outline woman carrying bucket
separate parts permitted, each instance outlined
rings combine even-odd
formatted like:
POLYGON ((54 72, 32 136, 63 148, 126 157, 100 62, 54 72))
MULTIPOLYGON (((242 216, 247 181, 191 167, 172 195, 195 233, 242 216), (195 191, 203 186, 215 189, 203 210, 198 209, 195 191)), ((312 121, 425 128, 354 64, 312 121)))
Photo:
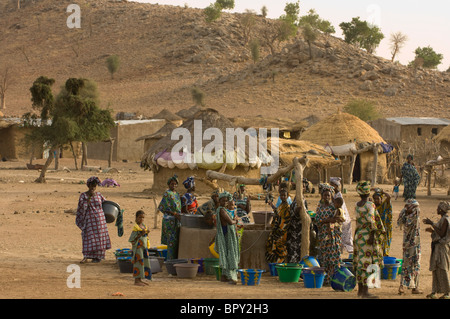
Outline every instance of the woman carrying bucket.
POLYGON ((319 187, 319 191, 321 195, 321 199, 317 208, 314 222, 315 222, 318 227, 317 239, 319 244, 318 249, 319 253, 318 257, 320 265, 326 269, 326 275, 324 280, 324 284, 329 284, 335 272, 339 269, 341 260, 341 228, 339 223, 343 221, 336 217, 336 209, 332 200, 334 192, 334 188, 328 184, 321 184, 319 187))
POLYGON ((423 293, 419 289, 419 282, 420 260, 421 254, 419 218, 420 212, 419 203, 414 199, 407 199, 405 206, 400 213, 397 223, 400 228, 403 228, 403 258, 401 278, 399 290, 399 294, 404 294, 405 292, 403 286, 405 286, 412 289, 412 294, 419 294, 423 293))
POLYGON ((356 190, 359 195, 361 200, 356 203, 356 226, 354 240, 354 248, 353 265, 355 270, 355 274, 358 285, 358 296, 362 298, 379 298, 369 293, 369 284, 368 279, 370 275, 368 268, 372 265, 378 265, 380 270, 383 266, 383 255, 382 246, 383 236, 385 232, 381 219, 377 212, 373 203, 367 200, 370 194, 370 181, 362 181, 357 184, 356 190))

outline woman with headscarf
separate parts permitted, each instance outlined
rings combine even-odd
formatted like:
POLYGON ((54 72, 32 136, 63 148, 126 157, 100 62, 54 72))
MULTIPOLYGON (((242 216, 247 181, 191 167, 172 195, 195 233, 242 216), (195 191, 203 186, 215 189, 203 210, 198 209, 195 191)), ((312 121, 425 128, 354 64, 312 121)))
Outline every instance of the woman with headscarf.
POLYGON ((205 218, 205 220, 208 224, 212 226, 213 224, 215 227, 215 213, 217 209, 219 206, 219 194, 222 192, 218 189, 215 189, 211 194, 211 199, 206 202, 200 206, 198 208, 198 212, 202 214, 205 218))
POLYGON ((217 230, 215 243, 217 251, 219 255, 219 264, 222 270, 222 274, 221 281, 233 284, 237 284, 237 274, 240 258, 240 254, 238 236, 236 228, 236 221, 228 212, 226 208, 228 201, 233 197, 229 192, 224 192, 219 195, 219 206, 216 211, 216 217, 217 223, 216 230, 217 230))
POLYGON ((379 188, 375 188, 372 197, 374 203, 383 224, 385 231, 386 231, 382 245, 383 247, 383 256, 389 256, 390 248, 392 237, 392 211, 391 196, 379 188))
POLYGON ((427 295, 427 298, 432 299, 436 299, 436 293, 444 293, 439 299, 449 299, 450 287, 448 272, 450 268, 450 217, 448 213, 450 210, 450 202, 440 202, 437 209, 437 214, 441 216, 440 220, 436 223, 434 223, 428 218, 424 219, 424 223, 431 226, 426 229, 426 231, 431 233, 432 245, 431 243, 430 269, 432 272, 432 290, 431 294, 427 295))
MULTIPOLYGON (((286 249, 287 253, 286 260, 287 263, 297 263, 301 262, 303 256, 301 256, 301 246, 302 224, 300 214, 300 208, 297 204, 296 196, 290 206, 290 219, 287 230, 286 243, 286 249)), ((310 231, 310 240, 311 244, 310 246, 311 250, 314 250, 315 236, 314 230, 316 227, 313 222, 311 222, 310 231)), ((306 200, 304 200, 304 205, 306 210, 308 210, 308 205, 306 200)))
POLYGON ((339 270, 341 259, 341 228, 337 224, 339 221, 336 215, 336 209, 333 203, 334 188, 328 184, 319 184, 319 190, 321 199, 316 210, 314 221, 318 228, 317 238, 318 242, 318 260, 320 265, 325 268, 326 274, 324 284, 329 284, 336 270, 339 270))
POLYGON ((403 258, 401 278, 400 281, 399 294, 404 294, 405 292, 403 286, 405 286, 412 289, 412 294, 419 294, 423 293, 419 289, 419 282, 420 260, 421 254, 419 218, 420 212, 419 203, 414 199, 408 199, 398 218, 398 226, 403 229, 403 258))
POLYGON ((101 183, 98 177, 93 176, 88 179, 86 184, 89 190, 80 195, 76 217, 76 225, 82 230, 82 246, 83 260, 79 263, 85 263, 88 259, 92 259, 92 262, 99 262, 103 259, 105 259, 106 250, 111 248, 111 244, 106 222, 106 220, 102 206, 105 199, 100 192, 96 192, 96 187, 101 184, 101 183))
POLYGON ((417 170, 413 162, 413 155, 407 155, 407 162, 403 164, 401 171, 400 184, 403 182, 404 186, 404 190, 403 195, 405 201, 411 198, 416 198, 416 190, 419 184, 420 180, 420 175, 417 170))
POLYGON ((196 197, 194 193, 195 189, 195 184, 194 177, 188 177, 183 183, 183 184, 186 189, 186 193, 181 197, 182 209, 182 213, 187 214, 199 214, 197 211, 199 205, 196 197))
POLYGON ((362 181, 357 184, 356 190, 361 200, 356 205, 356 226, 354 240, 354 246, 353 265, 355 270, 355 274, 358 285, 358 296, 364 298, 378 298, 369 293, 369 284, 368 279, 370 275, 368 271, 369 266, 374 265, 378 265, 380 272, 383 265, 383 255, 382 246, 384 231, 383 225, 374 204, 368 200, 370 193, 370 181, 362 181))
POLYGON ((161 236, 161 243, 167 246, 167 260, 178 258, 178 250, 180 226, 181 202, 180 196, 176 189, 178 182, 177 174, 168 179, 167 184, 169 188, 165 192, 161 201, 157 209, 163 213, 161 236))
POLYGON ((281 204, 277 207, 272 204, 272 207, 275 213, 272 220, 272 228, 267 240, 266 245, 266 251, 265 255, 267 263, 282 263, 286 262, 287 252, 286 245, 287 235, 287 231, 289 227, 290 217, 290 206, 287 200, 288 196, 288 193, 286 189, 283 189, 279 192, 281 200, 281 204))
POLYGON ((248 216, 250 214, 251 208, 251 204, 250 199, 248 196, 247 197, 245 184, 240 184, 238 190, 233 195, 237 210, 237 216, 241 219, 244 224, 250 223, 250 220, 248 216))
POLYGON ((351 220, 350 215, 346 206, 345 201, 341 192, 341 178, 337 177, 330 177, 330 184, 334 189, 334 195, 333 199, 340 198, 342 199, 342 208, 344 212, 344 216, 345 220, 342 224, 342 252, 344 247, 348 253, 351 254, 353 253, 353 240, 351 220))

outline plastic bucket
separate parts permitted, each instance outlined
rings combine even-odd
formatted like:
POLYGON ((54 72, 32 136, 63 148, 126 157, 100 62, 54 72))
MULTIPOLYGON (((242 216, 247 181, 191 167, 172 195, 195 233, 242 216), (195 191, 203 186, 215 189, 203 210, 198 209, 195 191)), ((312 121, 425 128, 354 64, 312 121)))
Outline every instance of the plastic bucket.
POLYGON ((194 278, 198 272, 198 268, 199 266, 198 264, 186 263, 176 263, 178 264, 174 264, 175 270, 176 268, 176 273, 179 278, 194 278))
POLYGON ((212 266, 214 270, 216 277, 216 278, 219 282, 221 279, 222 272, 222 268, 218 265, 213 265, 215 266, 212 266))
POLYGON ((397 261, 400 265, 398 269, 398 270, 397 274, 401 274, 402 273, 402 269, 403 259, 397 259, 397 261))
POLYGON ((190 260, 191 262, 192 263, 197 264, 199 265, 198 269, 198 273, 203 273, 204 271, 204 262, 203 258, 194 258, 190 260))
POLYGON ((278 276, 277 270, 275 266, 276 266, 276 263, 269 263, 269 268, 271 276, 278 276))
POLYGON ((396 264, 397 258, 394 257, 384 256, 383 259, 384 264, 396 264))
POLYGON ((334 290, 347 292, 351 291, 355 288, 356 284, 356 278, 348 268, 344 266, 341 266, 334 274, 331 280, 331 286, 334 290))
POLYGON ((315 258, 311 256, 304 256, 300 262, 304 267, 310 267, 308 268, 315 267, 320 267, 320 265, 316 258, 315 258))
POLYGON ((116 249, 116 252, 115 250, 114 254, 116 257, 116 259, 120 257, 129 257, 133 255, 133 251, 130 249, 127 248, 123 249, 116 249))
POLYGON ((169 274, 173 275, 177 275, 177 272, 175 267, 174 266, 175 264, 188 263, 188 260, 186 259, 171 259, 173 260, 168 260, 164 262, 164 263, 169 274))
POLYGON ((159 258, 160 257, 163 257, 165 261, 166 259, 167 261, 167 249, 157 249, 158 253, 159 258))
POLYGON ((133 273, 133 267, 132 260, 131 262, 132 257, 118 257, 117 259, 119 266, 120 272, 123 273, 133 273))
POLYGON ((275 267, 277 271, 279 280, 281 282, 287 283, 294 282, 298 282, 301 274, 302 272, 303 266, 299 264, 277 264, 275 267))
POLYGON ((251 286, 259 285, 262 274, 266 270, 254 269, 239 269, 238 271, 240 274, 241 281, 242 285, 251 286))
POLYGON ((398 268, 400 267, 400 263, 396 262, 398 263, 392 264, 385 264, 382 270, 382 274, 381 278, 387 280, 395 280, 398 272, 398 268))
POLYGON ((205 274, 208 275, 215 275, 215 271, 213 267, 214 266, 219 265, 219 259, 217 258, 205 258, 204 261, 204 266, 205 274))
POLYGON ((321 267, 309 267, 303 269, 303 279, 305 288, 322 288, 325 276, 325 269, 321 267))

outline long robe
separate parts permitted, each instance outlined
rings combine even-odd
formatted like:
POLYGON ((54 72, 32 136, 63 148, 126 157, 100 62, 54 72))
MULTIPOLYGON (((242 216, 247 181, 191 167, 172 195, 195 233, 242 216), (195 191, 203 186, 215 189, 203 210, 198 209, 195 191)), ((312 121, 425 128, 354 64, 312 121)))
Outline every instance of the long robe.
POLYGON ((168 190, 164 193, 162 200, 157 208, 164 214, 162 222, 161 241, 162 244, 167 245, 167 260, 177 259, 178 255, 179 238, 180 228, 180 223, 178 219, 174 216, 167 214, 170 212, 181 213, 181 202, 180 195, 176 192, 168 190))
POLYGON ((282 203, 277 209, 276 215, 274 217, 272 221, 272 229, 268 237, 266 244, 266 261, 270 263, 282 263, 286 261, 287 253, 286 243, 287 235, 287 230, 289 226, 290 218, 290 207, 288 203, 282 203))
POLYGON ((239 265, 240 257, 240 253, 238 235, 236 229, 236 225, 233 224, 231 225, 222 226, 221 221, 220 214, 220 210, 223 209, 232 218, 228 212, 226 208, 219 206, 216 211, 216 216, 217 224, 216 229, 217 231, 215 245, 216 243, 216 248, 219 255, 219 264, 222 270, 222 274, 233 281, 237 281, 237 272, 239 265))
POLYGON ((111 249, 111 244, 102 204, 106 200, 99 192, 95 192, 93 196, 89 197, 88 193, 85 192, 80 195, 77 211, 76 220, 76 225, 82 230, 82 251, 84 258, 104 259, 106 250, 111 249))
POLYGON ((383 249, 383 255, 385 256, 389 256, 390 249, 392 238, 392 205, 390 201, 384 200, 381 205, 377 206, 376 208, 379 214, 384 227, 386 232, 382 245, 383 249))
POLYGON ((405 200, 413 198, 416 198, 416 190, 418 185, 420 181, 420 175, 414 165, 408 163, 404 163, 401 170, 403 183, 404 185, 404 189, 403 196, 405 200))
POLYGON ((138 278, 151 280, 152 276, 151 268, 149 258, 148 250, 149 246, 149 242, 148 235, 142 235, 143 232, 147 230, 145 225, 141 228, 137 223, 134 227, 129 239, 129 241, 132 245, 133 257, 132 256, 133 270, 133 277, 138 278))

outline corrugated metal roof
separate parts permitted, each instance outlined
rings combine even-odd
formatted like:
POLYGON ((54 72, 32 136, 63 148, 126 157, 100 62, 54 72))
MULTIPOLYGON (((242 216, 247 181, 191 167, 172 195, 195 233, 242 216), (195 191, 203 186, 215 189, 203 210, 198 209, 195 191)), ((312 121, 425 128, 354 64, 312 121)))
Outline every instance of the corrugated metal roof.
POLYGON ((403 125, 448 125, 450 124, 450 120, 448 119, 442 118, 420 117, 392 117, 390 118, 386 118, 386 120, 394 122, 403 125))

